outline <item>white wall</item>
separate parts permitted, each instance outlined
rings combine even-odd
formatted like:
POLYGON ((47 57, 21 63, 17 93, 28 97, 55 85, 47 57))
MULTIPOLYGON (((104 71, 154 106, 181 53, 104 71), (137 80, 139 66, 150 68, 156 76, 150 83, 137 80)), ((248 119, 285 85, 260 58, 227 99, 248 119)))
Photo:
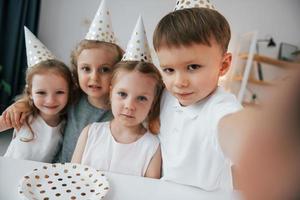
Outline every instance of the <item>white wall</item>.
MULTIPOLYGON (((233 38, 230 47, 233 49, 237 35, 241 33, 253 30, 258 30, 260 39, 269 36, 273 36, 277 45, 282 41, 300 46, 300 21, 300 0, 211 0, 219 11, 226 17, 231 25, 233 38)), ((39 33, 38 37, 45 43, 47 47, 66 63, 69 63, 69 56, 76 43, 80 41, 85 35, 88 29, 87 20, 92 20, 101 0, 43 0, 41 10, 39 33)), ((112 16, 113 27, 122 47, 125 48, 135 24, 139 14, 142 14, 146 28, 150 45, 152 45, 152 33, 159 19, 173 9, 176 0, 107 0, 112 16)), ((261 48, 261 51, 272 51, 265 53, 277 55, 278 46, 271 50, 261 48)))
MULTIPOLYGON (((43 0, 41 10, 39 30, 39 34, 38 36, 42 42, 60 58, 69 64, 69 56, 71 51, 80 40, 83 39, 89 27, 88 21, 90 22, 93 18, 97 10, 101 0, 43 0)), ((135 0, 107 0, 107 4, 111 12, 113 28, 120 45, 125 49, 139 15, 140 13, 143 18, 148 38, 149 43, 152 47, 152 34, 157 23, 164 15, 172 10, 174 2, 174 0, 151 0, 147 1, 135 0)))
POLYGON ((300 47, 300 36, 299 38, 300 30, 300 0, 241 0, 212 0, 216 5, 219 11, 225 15, 231 26, 233 34, 232 46, 237 35, 246 32, 253 30, 259 31, 258 39, 264 39, 267 37, 272 36, 277 44, 276 48, 263 49, 263 44, 260 45, 261 53, 277 56, 279 46, 280 42, 284 42, 296 45, 296 46, 300 47))

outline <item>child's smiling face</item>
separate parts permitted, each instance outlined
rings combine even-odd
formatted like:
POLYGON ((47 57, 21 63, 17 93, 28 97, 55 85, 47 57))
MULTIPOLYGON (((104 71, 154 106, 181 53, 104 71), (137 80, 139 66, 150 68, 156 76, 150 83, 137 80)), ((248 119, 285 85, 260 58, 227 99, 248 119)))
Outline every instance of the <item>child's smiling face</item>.
POLYGON ((90 49, 86 49, 82 50, 82 51, 78 57, 77 64, 78 78, 80 87, 83 91, 83 92, 87 94, 89 102, 93 105, 97 107, 108 107, 106 105, 109 95, 109 84, 110 86, 112 68, 115 62, 115 54, 111 51, 109 51, 104 48, 92 48, 90 49))
POLYGON ((219 46, 215 41, 211 41, 211 46, 199 44, 193 44, 189 46, 171 47, 161 47, 157 52, 161 68, 163 80, 167 88, 178 100, 183 106, 189 106, 203 99, 212 93, 216 88, 218 83, 219 77, 225 74, 229 68, 231 61, 231 54, 227 53, 224 54, 219 46))
POLYGON ((35 74, 32 79, 31 97, 33 101, 35 106, 37 107, 40 112, 41 116, 49 117, 58 115, 61 110, 67 105, 68 99, 69 90, 67 81, 61 76, 54 73, 46 73, 42 74, 35 74))

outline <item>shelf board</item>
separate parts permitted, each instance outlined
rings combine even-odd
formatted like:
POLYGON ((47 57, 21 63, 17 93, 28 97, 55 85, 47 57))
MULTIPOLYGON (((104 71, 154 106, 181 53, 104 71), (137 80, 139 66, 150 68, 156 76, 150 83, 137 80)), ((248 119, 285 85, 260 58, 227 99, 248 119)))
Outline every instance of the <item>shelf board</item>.
POLYGON ((249 106, 253 107, 257 107, 259 105, 253 102, 249 102, 243 101, 242 104, 244 107, 251 107, 249 106))
MULTIPOLYGON (((299 67, 300 69, 300 63, 296 62, 292 62, 284 61, 268 57, 263 55, 255 54, 254 55, 253 60, 259 62, 268 64, 280 67, 299 67)), ((247 58, 248 60, 248 53, 242 53, 238 55, 240 56, 239 57, 246 60, 247 58)))
MULTIPOLYGON (((272 86, 273 84, 273 83, 265 81, 262 81, 252 78, 249 77, 248 82, 259 85, 266 86, 272 86)), ((235 76, 233 79, 236 81, 242 81, 243 77, 241 76, 235 76)))

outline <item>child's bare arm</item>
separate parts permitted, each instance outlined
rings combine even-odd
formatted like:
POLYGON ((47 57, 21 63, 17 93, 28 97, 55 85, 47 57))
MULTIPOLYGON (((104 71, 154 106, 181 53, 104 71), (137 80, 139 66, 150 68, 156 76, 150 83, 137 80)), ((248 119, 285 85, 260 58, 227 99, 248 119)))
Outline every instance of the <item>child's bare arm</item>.
POLYGON ((78 163, 80 164, 81 162, 83 153, 86 145, 88 135, 88 131, 90 126, 89 124, 88 126, 84 128, 79 137, 77 142, 76 147, 73 154, 71 162, 74 163, 78 163))
POLYGON ((251 127, 255 127, 255 125, 253 126, 245 126, 245 124, 250 123, 252 115, 252 111, 250 110, 243 110, 227 115, 222 118, 219 123, 218 130, 219 130, 218 135, 219 143, 222 150, 226 157, 228 158, 235 164, 237 163, 240 157, 240 153, 251 132, 253 132, 256 130, 245 130, 250 128, 251 127), (247 115, 243 114, 247 112, 247 115))
POLYGON ((13 127, 12 126, 11 124, 7 124, 4 119, 3 116, 0 116, 0 132, 7 130, 13 127))
POLYGON ((20 129, 25 120, 27 116, 31 114, 30 107, 28 101, 23 100, 19 100, 10 106, 4 111, 2 115, 6 123, 7 124, 11 124, 13 128, 20 129))
POLYGON ((145 177, 154 178, 159 179, 161 176, 161 150, 160 145, 157 149, 157 150, 150 162, 148 166, 147 170, 145 174, 145 177))

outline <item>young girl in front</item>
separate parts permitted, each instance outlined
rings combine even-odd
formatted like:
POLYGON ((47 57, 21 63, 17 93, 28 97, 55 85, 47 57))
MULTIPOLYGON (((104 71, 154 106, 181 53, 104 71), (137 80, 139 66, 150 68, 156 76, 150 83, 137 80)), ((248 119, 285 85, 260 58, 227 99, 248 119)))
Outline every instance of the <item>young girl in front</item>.
POLYGON ((158 133, 159 125, 159 110, 160 98, 163 87, 162 80, 158 70, 152 63, 143 22, 140 16, 127 47, 126 52, 121 61, 114 67, 110 89, 110 95, 111 107, 114 118, 111 122, 95 123, 89 125, 82 131, 72 158, 72 162, 85 164, 101 170, 132 175, 160 178, 161 158, 160 148, 158 138, 151 133, 158 133))
POLYGON ((94 123, 87 126, 82 132, 80 136, 71 161, 91 166, 97 169, 119 173, 156 178, 160 178, 161 156, 158 138, 150 132, 158 133, 155 129, 157 122, 158 124, 160 95, 162 91, 162 81, 159 73, 154 64, 136 61, 122 61, 115 66, 116 68, 113 74, 110 92, 111 105, 114 118, 111 122, 94 123))
MULTIPOLYGON (((58 150, 62 139, 62 131, 65 113, 65 108, 68 103, 69 96, 72 83, 71 72, 65 64, 53 58, 51 54, 29 30, 25 28, 26 44, 28 60, 28 68, 26 72, 26 84, 22 99, 24 102, 28 103, 31 115, 27 117, 23 126, 18 130, 15 129, 13 133, 13 138, 4 156, 20 159, 25 159, 46 162, 51 162, 58 150), (30 47, 34 44, 35 47, 30 47), (35 52, 40 52, 36 54, 35 52)), ((0 131, 11 128, 11 126, 6 126, 1 117, 2 126, 0 127, 0 131)))
MULTIPOLYGON (((109 87, 111 78, 112 68, 115 64, 121 60, 124 51, 117 45, 115 43, 114 33, 113 33, 108 10, 105 4, 105 0, 103 0, 84 40, 79 43, 73 51, 71 55, 71 65, 72 75, 74 79, 75 93, 71 97, 74 103, 69 106, 67 112, 67 120, 63 136, 64 134, 63 142, 60 150, 56 156, 53 162, 70 162, 74 150, 79 136, 84 127, 93 122, 98 122, 111 120, 112 116, 109 105, 109 87), (102 20, 102 24, 98 22, 102 20)), ((19 107, 13 106, 11 113, 15 112, 20 114, 26 112, 26 105, 21 106, 19 102, 19 107), (23 109, 17 109, 23 106, 23 109)), ((19 117, 12 117, 8 116, 7 118, 15 118, 19 119, 19 117)), ((18 120, 14 123, 18 124, 20 120, 18 120)))

